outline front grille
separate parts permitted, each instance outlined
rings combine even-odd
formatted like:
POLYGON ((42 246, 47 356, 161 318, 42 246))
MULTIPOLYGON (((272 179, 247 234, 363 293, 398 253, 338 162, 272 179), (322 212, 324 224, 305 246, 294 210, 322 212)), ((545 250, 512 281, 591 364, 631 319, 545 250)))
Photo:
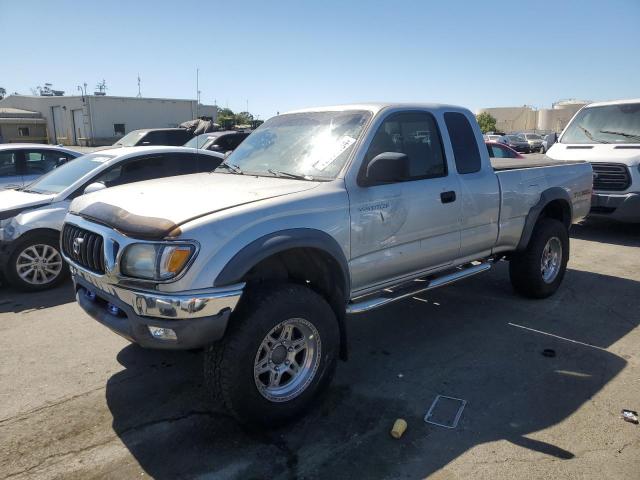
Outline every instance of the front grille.
POLYGON ((103 248, 103 238, 99 234, 83 229, 71 224, 65 224, 63 229, 61 242, 63 251, 65 255, 79 265, 96 273, 105 273, 105 266, 103 248))
POLYGON ((592 163, 592 167, 594 172, 594 179, 593 186, 594 190, 609 191, 623 191, 630 187, 631 181, 629 172, 626 166, 622 164, 610 163, 592 163))

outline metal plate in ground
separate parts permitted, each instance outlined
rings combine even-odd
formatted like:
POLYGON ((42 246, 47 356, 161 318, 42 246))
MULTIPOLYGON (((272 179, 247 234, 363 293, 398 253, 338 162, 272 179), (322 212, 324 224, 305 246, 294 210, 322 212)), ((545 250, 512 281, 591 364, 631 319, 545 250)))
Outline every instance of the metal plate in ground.
POLYGON ((466 400, 441 395, 437 395, 424 418, 424 422, 451 429, 456 428, 466 404, 466 400))

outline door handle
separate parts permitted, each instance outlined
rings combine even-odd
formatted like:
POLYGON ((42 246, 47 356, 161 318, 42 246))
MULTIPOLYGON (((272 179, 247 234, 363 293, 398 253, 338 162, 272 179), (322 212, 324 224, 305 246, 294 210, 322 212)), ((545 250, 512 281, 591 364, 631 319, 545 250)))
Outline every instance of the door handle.
POLYGON ((441 201, 443 204, 446 203, 451 203, 455 201, 456 199, 456 195, 455 191, 445 191, 447 192, 442 192, 440 195, 441 201))

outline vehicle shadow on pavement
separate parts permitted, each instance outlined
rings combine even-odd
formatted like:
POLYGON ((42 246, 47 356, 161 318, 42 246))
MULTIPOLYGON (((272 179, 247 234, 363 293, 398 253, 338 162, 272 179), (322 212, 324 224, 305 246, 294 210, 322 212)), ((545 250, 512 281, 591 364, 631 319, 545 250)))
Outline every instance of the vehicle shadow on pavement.
POLYGON ((605 219, 593 219, 589 218, 581 223, 573 225, 570 232, 570 236, 577 239, 593 241, 623 246, 629 246, 640 247, 640 224, 621 223, 605 219))
MULTIPOLYGON (((626 367, 626 359, 605 350, 637 326, 640 306, 640 282, 569 269, 562 287, 554 297, 540 301, 527 300, 513 294, 507 278, 505 262, 500 264, 490 273, 350 320, 350 361, 340 363, 334 383, 304 418, 277 430, 252 432, 244 429, 226 415, 211 408, 203 388, 201 353, 148 351, 129 345, 117 357, 125 369, 109 378, 105 394, 113 419, 113 429, 147 474, 160 480, 178 477, 227 478, 423 478, 443 468, 466 451, 486 442, 505 440, 523 448, 515 450, 525 459, 550 457, 562 461, 578 456, 574 437, 560 436, 555 444, 528 436, 567 420, 626 367), (424 423, 423 417, 437 393, 467 400, 458 428, 448 429, 424 423), (400 440, 391 439, 389 431, 396 418, 406 418, 409 428, 400 440), (598 297, 584 294, 596 285, 598 297), (546 349, 553 351, 551 357, 541 354, 546 349)), ((602 410, 599 415, 618 423, 618 413, 602 410)), ((111 465, 108 471, 117 476, 118 466, 111 465)), ((495 462, 510 460, 496 455, 495 462)))
POLYGON ((72 282, 69 280, 52 289, 39 292, 22 292, 3 284, 0 287, 0 313, 19 313, 24 311, 44 309, 72 302, 75 300, 75 296, 72 282))

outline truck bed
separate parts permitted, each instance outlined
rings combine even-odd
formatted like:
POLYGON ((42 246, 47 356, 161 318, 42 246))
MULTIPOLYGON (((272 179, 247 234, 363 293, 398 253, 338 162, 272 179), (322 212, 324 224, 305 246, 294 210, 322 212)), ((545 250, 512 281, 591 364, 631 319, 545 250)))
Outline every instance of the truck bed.
POLYGON ((571 161, 555 160, 543 154, 532 154, 523 159, 519 158, 491 158, 491 164, 494 170, 497 171, 539 167, 585 163, 582 161, 571 161))

